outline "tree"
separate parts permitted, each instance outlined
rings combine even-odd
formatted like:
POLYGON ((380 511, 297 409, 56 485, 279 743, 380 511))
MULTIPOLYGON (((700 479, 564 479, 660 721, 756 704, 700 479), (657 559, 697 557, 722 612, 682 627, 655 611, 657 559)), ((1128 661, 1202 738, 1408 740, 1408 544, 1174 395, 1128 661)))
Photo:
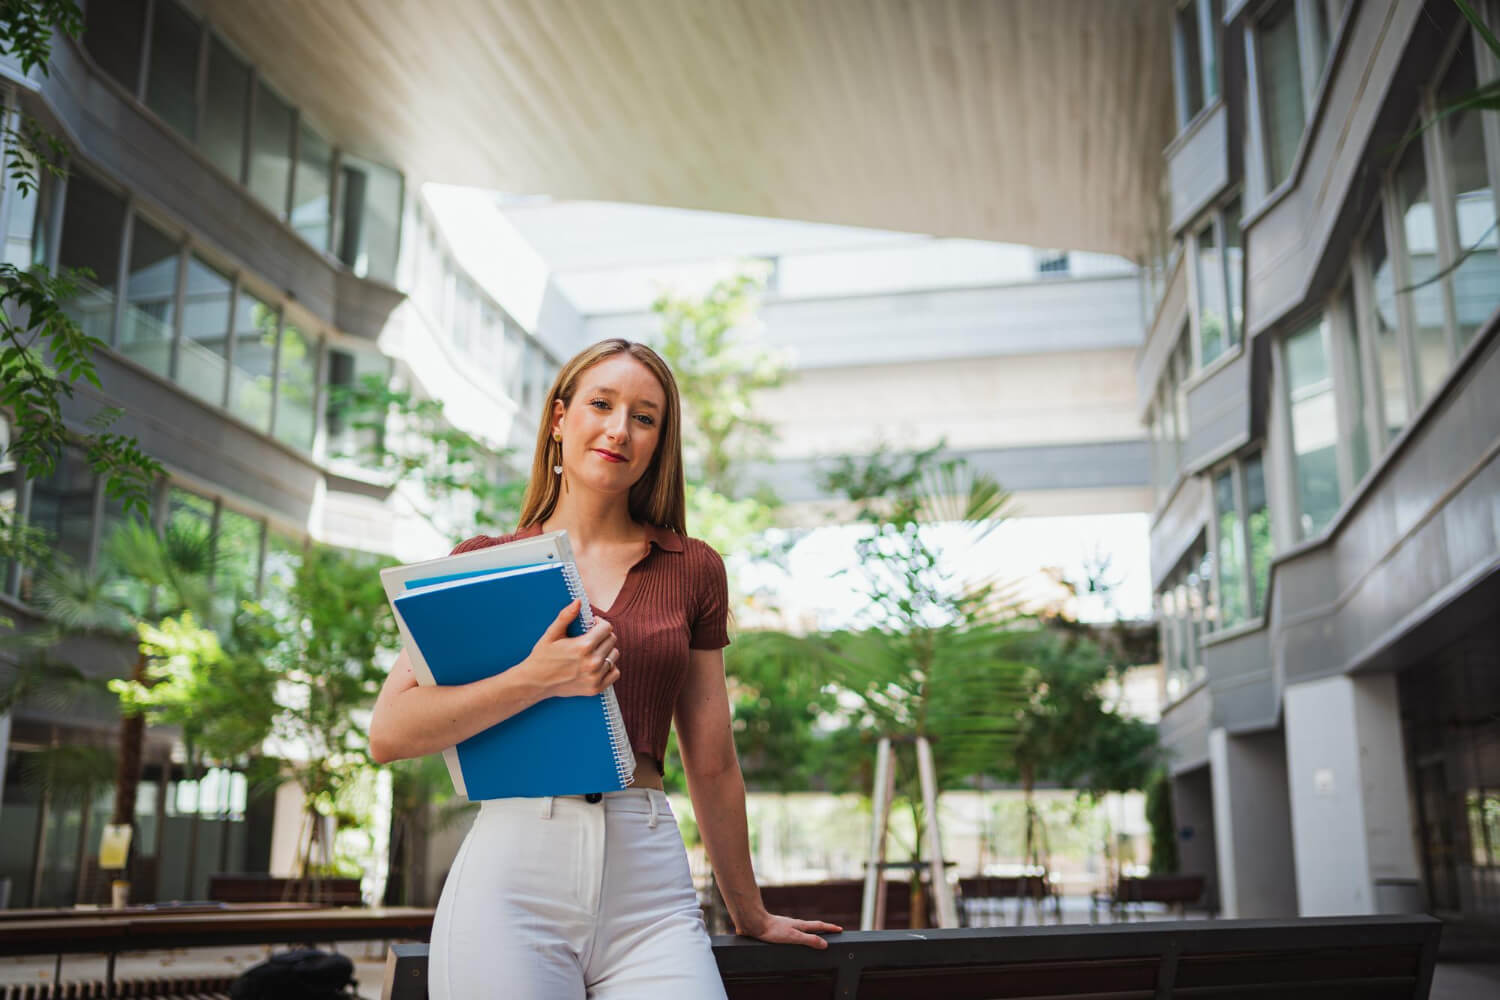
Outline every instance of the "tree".
MULTIPOLYGON (((64 447, 80 447, 94 472, 103 478, 107 494, 121 501, 127 511, 146 513, 151 488, 163 472, 161 465, 143 453, 133 438, 107 431, 122 411, 103 409, 94 414, 82 432, 64 423, 61 403, 73 396, 75 384, 101 385, 91 357, 104 343, 84 333, 66 313, 63 305, 77 294, 77 279, 87 273, 51 274, 41 266, 26 269, 0 262, 0 411, 8 415, 13 427, 8 453, 27 477, 38 480, 51 474, 64 447)), ((0 52, 16 57, 25 71, 48 71, 54 29, 75 38, 83 31, 83 15, 74 0, 3 0, 0 4, 0 52)), ((62 144, 33 121, 24 117, 19 125, 0 128, 7 176, 23 196, 36 193, 43 173, 61 177, 62 144)), ((0 509, 0 557, 41 565, 49 555, 43 539, 23 529, 12 515, 0 509)))
POLYGON ((356 385, 331 389, 331 404, 362 444, 351 453, 334 456, 353 459, 385 476, 393 488, 407 483, 416 488, 428 503, 415 511, 442 535, 466 538, 482 528, 510 527, 517 521, 526 481, 524 475, 503 482, 496 473, 508 451, 493 448, 447 421, 441 400, 417 398, 410 390, 393 388, 383 375, 366 375, 356 385), (438 511, 452 512, 457 500, 469 508, 467 518, 457 524, 445 523, 438 511))
MULTIPOLYGON (((912 454, 893 454, 881 447, 865 460, 843 459, 824 476, 824 488, 851 501, 868 533, 856 543, 863 592, 869 601, 866 628, 833 636, 834 654, 821 660, 827 676, 859 704, 852 724, 901 742, 925 736, 933 743, 940 786, 997 767, 1017 738, 1015 719, 1025 700, 1025 654, 1032 637, 996 582, 961 582, 944 569, 932 528, 941 523, 959 531, 961 546, 973 546, 993 531, 1005 516, 1010 496, 991 478, 976 473, 960 460, 941 460, 938 446, 912 454)), ((898 791, 910 808, 916 835, 910 851, 913 862, 921 857, 926 822, 915 765, 899 767, 898 791)))
MULTIPOLYGON (((43 573, 37 599, 48 623, 35 640, 50 646, 66 635, 96 635, 116 639, 136 649, 128 689, 147 684, 152 651, 140 629, 191 614, 196 621, 212 621, 213 607, 212 580, 213 550, 207 529, 193 522, 171 521, 160 536, 145 522, 131 518, 119 526, 108 541, 104 567, 94 573, 59 564, 43 573)), ((135 806, 141 773, 146 717, 142 710, 122 701, 112 824, 134 826, 135 806)))
POLYGON ((738 497, 737 468, 746 460, 761 457, 775 434, 770 422, 755 416, 754 401, 759 392, 781 385, 785 379, 785 361, 747 335, 746 329, 757 310, 762 283, 752 276, 741 274, 719 281, 698 299, 663 294, 652 306, 661 323, 655 347, 674 372, 685 412, 685 426, 690 425, 693 433, 683 435, 684 451, 702 486, 724 497, 738 497))
POLYGON ((303 873, 309 873, 320 817, 342 820, 347 827, 354 819, 346 798, 373 765, 368 753, 368 733, 362 712, 372 704, 400 641, 377 571, 391 562, 315 545, 305 550, 288 589, 246 609, 254 622, 246 628, 256 636, 245 647, 257 648, 277 677, 281 711, 276 715, 273 734, 290 746, 305 749, 306 759, 286 762, 284 771, 300 787, 314 832, 305 843, 303 873))

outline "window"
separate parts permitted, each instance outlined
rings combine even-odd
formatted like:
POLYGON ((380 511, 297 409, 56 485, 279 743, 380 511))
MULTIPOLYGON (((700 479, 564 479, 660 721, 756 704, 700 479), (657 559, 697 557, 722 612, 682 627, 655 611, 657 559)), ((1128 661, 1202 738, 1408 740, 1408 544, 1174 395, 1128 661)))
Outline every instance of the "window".
POLYGON ((1040 250, 1035 252, 1035 258, 1037 273, 1041 276, 1057 277, 1066 276, 1070 273, 1070 259, 1067 251, 1049 250, 1040 250))
POLYGON ((1265 613, 1265 600, 1268 587, 1271 561, 1274 554, 1274 545, 1265 482, 1262 456, 1257 454, 1245 460, 1243 466, 1246 500, 1245 519, 1252 585, 1252 616, 1265 613))
POLYGON ((146 104, 172 127, 191 141, 196 139, 197 117, 197 76, 202 29, 197 21, 172 0, 156 0, 153 13, 152 36, 146 94, 146 104))
POLYGON ((261 537, 263 526, 259 520, 221 506, 219 512, 218 529, 214 542, 214 591, 219 595, 225 611, 232 611, 236 600, 255 596, 259 580, 261 537))
MULTIPOLYGON (((19 514, 19 500, 21 484, 21 476, 10 450, 11 440, 11 424, 4 414, 0 412, 0 525, 13 525, 19 514)), ((9 563, 0 553, 0 593, 10 594, 12 586, 9 563)))
POLYGON ((1243 243, 1239 220, 1242 212, 1242 202, 1237 198, 1226 205, 1221 215, 1224 237, 1224 263, 1226 278, 1227 319, 1228 343, 1232 346, 1240 344, 1243 332, 1243 243))
POLYGON ((170 368, 177 281, 180 254, 177 244, 138 215, 133 222, 126 292, 126 304, 116 345, 122 353, 158 374, 169 375, 170 368))
POLYGON ((1279 0, 1257 25, 1259 65, 1258 70, 1261 94, 1261 129, 1265 152, 1268 187, 1274 188, 1289 176, 1305 124, 1305 108, 1294 0, 1279 0))
POLYGON ((1325 317, 1319 317, 1286 339, 1284 353, 1290 412, 1293 459, 1299 517, 1300 538, 1314 537, 1324 529, 1338 509, 1341 499, 1337 460, 1338 426, 1333 376, 1328 347, 1328 325, 1325 317))
POLYGON ((304 122, 301 126, 291 221, 294 228, 310 243, 321 251, 328 251, 331 234, 331 203, 332 151, 328 141, 304 122))
POLYGON ((1200 363, 1206 366, 1223 353, 1229 346, 1225 300, 1225 287, 1223 261, 1215 233, 1217 222, 1212 220, 1195 235, 1195 272, 1197 292, 1200 363))
POLYGON ((1245 621, 1249 614, 1246 587, 1246 567, 1244 539, 1240 517, 1240 506, 1234 468, 1229 467, 1213 476, 1213 493, 1217 517, 1216 528, 1217 539, 1216 546, 1221 621, 1222 627, 1231 627, 1245 621))
MULTIPOLYGON (((62 450, 50 476, 32 481, 28 513, 28 523, 46 532, 51 538, 54 552, 80 568, 88 568, 91 557, 95 478, 82 451, 71 447, 62 450)), ((35 570, 25 567, 21 583, 21 599, 31 601, 35 570)))
POLYGON ((224 405, 227 385, 227 360, 229 317, 232 287, 230 278, 192 254, 188 260, 177 380, 186 388, 204 400, 216 405, 224 405))
POLYGON ((1218 41, 1221 17, 1221 0, 1188 0, 1179 3, 1174 24, 1175 77, 1176 81, 1179 127, 1185 127, 1209 103, 1217 98, 1219 90, 1218 41))
MULTIPOLYGON (((1500 237, 1497 233, 1496 193, 1491 186, 1481 112, 1473 109, 1448 115, 1441 123, 1442 139, 1445 145, 1450 204, 1443 206, 1455 235, 1455 265, 1451 277, 1456 318, 1457 347, 1462 351, 1500 303, 1500 263, 1497 259, 1500 237)), ((1438 90, 1438 107, 1450 107, 1460 96, 1469 94, 1477 87, 1473 36, 1467 34, 1438 90)))
POLYGON ((328 400, 326 411, 329 456, 335 459, 344 459, 363 464, 371 463, 383 436, 380 428, 352 426, 349 407, 342 397, 341 390, 352 390, 360 386, 367 377, 375 376, 383 381, 389 377, 390 362, 386 357, 374 351, 356 349, 330 348, 328 355, 328 400))
POLYGON ((315 426, 314 401, 317 386, 318 341, 306 334, 291 322, 285 322, 281 335, 276 394, 274 432, 277 438, 304 450, 312 449, 315 426))
POLYGON ((266 432, 270 426, 272 385, 279 318, 276 311, 254 296, 243 291, 237 297, 233 326, 233 364, 230 374, 230 411, 259 431, 266 432))
POLYGON ((1370 281, 1371 295, 1370 321, 1372 328, 1379 387, 1387 441, 1400 434, 1408 421, 1408 410, 1405 367, 1402 361, 1395 298, 1395 282, 1387 249, 1381 213, 1376 213, 1364 242, 1363 254, 1370 281))
POLYGON ((342 157, 338 217, 340 229, 337 238, 339 258, 357 275, 387 282, 394 281, 397 259, 403 183, 401 175, 394 170, 348 154, 342 157))
POLYGON ((1424 145, 1418 141, 1408 149, 1396 170, 1395 183, 1404 261, 1404 284, 1410 316, 1411 341, 1416 364, 1414 384, 1418 389, 1418 405, 1425 401, 1441 383, 1450 366, 1446 337, 1442 287, 1437 278, 1439 269, 1437 236, 1432 206, 1428 191, 1424 145))
POLYGON ((207 70, 206 103, 200 146, 209 159, 226 174, 237 181, 243 180, 243 159, 250 84, 250 72, 248 66, 240 60, 215 36, 211 36, 207 70))
MULTIPOLYGON (((36 171, 39 187, 23 193, 15 176, 7 172, 4 183, 5 191, 4 198, 9 207, 5 236, 4 261, 24 270, 46 261, 46 236, 55 183, 44 171, 36 171)), ((19 155, 26 160, 31 160, 20 150, 6 150, 9 155, 19 155)))
POLYGON ((86 333, 110 343, 113 324, 114 301, 117 290, 120 250, 125 218, 124 200, 75 169, 67 181, 59 260, 60 269, 66 271, 88 269, 94 277, 75 277, 78 292, 65 306, 67 313, 86 333))
POLYGON ((141 54, 143 45, 147 0, 109 0, 105 2, 88 3, 85 7, 82 42, 100 69, 132 94, 136 94, 139 83, 141 54))
POLYGON ((1213 575, 1213 558, 1201 536, 1192 545, 1179 563, 1163 582, 1156 598, 1157 613, 1161 630, 1168 701, 1174 701, 1205 676, 1201 655, 1201 638, 1217 627, 1218 615, 1210 582, 1213 575))
POLYGON ((1340 298, 1339 340, 1343 350, 1343 383, 1349 390, 1340 394, 1344 410, 1344 421, 1350 446, 1350 459, 1351 487, 1363 480, 1371 465, 1368 424, 1365 414, 1366 400, 1362 347, 1356 321, 1357 314, 1351 290, 1346 287, 1340 298))
POLYGON ((254 196, 280 218, 286 215, 292 160, 293 110, 262 82, 256 88, 249 177, 249 187, 254 196))

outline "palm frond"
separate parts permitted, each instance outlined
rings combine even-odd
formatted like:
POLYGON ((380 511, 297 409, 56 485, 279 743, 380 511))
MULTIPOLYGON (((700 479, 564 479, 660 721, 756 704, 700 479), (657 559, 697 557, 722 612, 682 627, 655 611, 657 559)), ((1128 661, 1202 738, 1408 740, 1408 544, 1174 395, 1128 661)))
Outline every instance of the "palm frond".
POLYGON ((42 574, 37 587, 37 604, 49 621, 67 632, 101 634, 127 634, 132 630, 130 609, 112 580, 102 573, 88 571, 69 566, 58 566, 42 574))

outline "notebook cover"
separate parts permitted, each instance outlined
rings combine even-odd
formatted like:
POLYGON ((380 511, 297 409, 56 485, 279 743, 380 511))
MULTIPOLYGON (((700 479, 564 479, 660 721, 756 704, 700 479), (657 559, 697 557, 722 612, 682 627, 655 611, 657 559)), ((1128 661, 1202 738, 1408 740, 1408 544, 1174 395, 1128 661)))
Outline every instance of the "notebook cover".
MULTIPOLYGON (((434 585, 400 595, 393 603, 437 684, 465 684, 503 671, 523 661, 558 613, 574 599, 562 563, 548 563, 434 585)), ((472 800, 614 791, 623 788, 603 696, 551 697, 456 745, 456 757, 462 780, 459 791, 472 800)), ((568 634, 581 635, 582 625, 575 620, 568 634)))

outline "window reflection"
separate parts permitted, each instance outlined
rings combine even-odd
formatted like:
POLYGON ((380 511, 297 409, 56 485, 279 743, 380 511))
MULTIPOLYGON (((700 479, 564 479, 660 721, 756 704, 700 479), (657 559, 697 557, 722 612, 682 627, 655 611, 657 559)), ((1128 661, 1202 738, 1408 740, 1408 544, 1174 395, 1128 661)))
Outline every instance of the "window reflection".
POLYGON ((226 390, 229 313, 233 285, 226 275, 192 255, 188 261, 184 298, 183 329, 178 368, 178 380, 187 389, 211 404, 223 405, 226 390))
POLYGON ((330 192, 332 165, 332 151, 327 141, 304 122, 300 131, 298 161, 295 180, 291 221, 294 228, 314 247, 325 251, 329 248, 331 224, 330 192))
POLYGON ((1196 276, 1198 299, 1201 364, 1206 366, 1222 354, 1229 345, 1224 305, 1225 295, 1223 263, 1217 243, 1214 223, 1210 222, 1196 236, 1197 249, 1196 276))
POLYGON ((1439 270, 1437 237, 1433 211, 1429 196, 1423 146, 1415 142, 1403 158, 1397 171, 1396 184, 1400 207, 1410 307, 1414 324, 1412 342, 1417 367, 1416 384, 1419 390, 1419 403, 1426 400, 1442 381, 1449 367, 1441 284, 1436 280, 1439 270))
POLYGON ((291 172, 291 153, 293 114, 291 107, 261 82, 255 89, 255 107, 248 183, 252 194, 278 217, 285 217, 291 172))
POLYGON ((1370 276, 1373 296, 1372 310, 1373 330, 1386 432, 1391 439, 1400 434, 1406 425, 1408 417, 1405 376, 1399 341, 1395 297, 1395 283, 1387 250, 1381 215, 1377 212, 1365 241, 1364 250, 1366 264, 1370 276))
POLYGON ((274 433, 278 439, 308 451, 312 448, 315 425, 314 416, 314 398, 316 391, 317 363, 317 341, 289 322, 284 325, 280 345, 274 433))
POLYGON ((1213 492, 1217 517, 1217 554, 1220 609, 1223 627, 1231 627, 1244 621, 1249 615, 1245 591, 1245 567, 1244 544, 1232 469, 1225 469, 1213 478, 1213 492))
POLYGON ((1289 176, 1305 123, 1305 112, 1301 74, 1301 59, 1296 26, 1295 6, 1292 0, 1279 0, 1259 24, 1259 45, 1263 135, 1265 143, 1269 186, 1274 188, 1289 176))
POLYGON ((74 171, 67 182, 59 261, 60 268, 66 272, 89 270, 93 275, 71 274, 79 292, 65 305, 65 310, 85 333, 106 342, 110 342, 119 268, 119 252, 124 229, 125 208, 123 200, 84 174, 74 171))
POLYGON ((201 34, 200 24, 172 0, 157 0, 154 7, 151 52, 146 94, 146 104, 172 127, 191 141, 196 139, 197 119, 197 75, 201 34))
POLYGON ((1341 500, 1337 464, 1338 427, 1335 396, 1327 343, 1327 321, 1321 318, 1286 339, 1285 352, 1292 436, 1301 538, 1317 535, 1330 522, 1341 500))
POLYGON ((279 317, 276 311, 253 295, 242 291, 236 302, 233 330, 234 344, 234 363, 230 373, 230 409, 237 416, 259 430, 268 432, 270 424, 272 384, 279 317))
POLYGON ((230 177, 242 181, 246 117, 250 88, 250 68, 235 56, 217 37, 211 37, 207 70, 206 107, 201 147, 211 161, 230 177))
POLYGON ((137 216, 133 222, 126 303, 117 345, 121 352, 161 375, 169 375, 179 260, 178 245, 142 218, 137 216))
MULTIPOLYGON (((1459 349, 1464 348, 1500 303, 1500 258, 1496 258, 1500 237, 1497 233, 1495 192, 1490 188, 1481 113, 1473 110, 1451 114, 1441 123, 1448 147, 1449 188, 1453 196, 1450 220, 1456 229, 1459 261, 1452 275, 1459 349)), ((1451 106, 1459 97, 1474 91, 1476 84, 1473 39, 1467 36, 1439 89, 1438 106, 1451 106)))

